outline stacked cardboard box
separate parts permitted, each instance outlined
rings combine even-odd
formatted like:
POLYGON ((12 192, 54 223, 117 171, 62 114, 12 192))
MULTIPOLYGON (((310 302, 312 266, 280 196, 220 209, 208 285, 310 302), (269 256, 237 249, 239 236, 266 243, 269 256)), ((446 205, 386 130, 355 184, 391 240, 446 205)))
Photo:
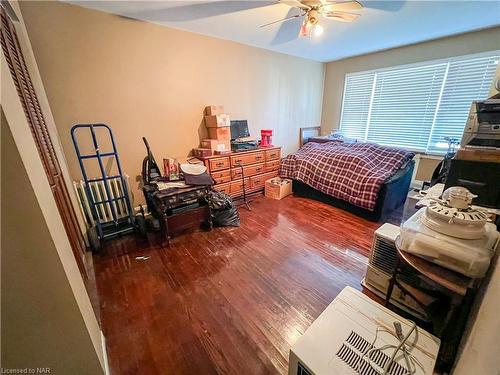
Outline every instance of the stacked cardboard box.
POLYGON ((208 131, 208 138, 201 141, 202 148, 208 148, 212 150, 212 153, 216 153, 231 152, 230 135, 230 120, 229 115, 225 114, 223 106, 217 105, 213 105, 205 107, 205 125, 208 131))

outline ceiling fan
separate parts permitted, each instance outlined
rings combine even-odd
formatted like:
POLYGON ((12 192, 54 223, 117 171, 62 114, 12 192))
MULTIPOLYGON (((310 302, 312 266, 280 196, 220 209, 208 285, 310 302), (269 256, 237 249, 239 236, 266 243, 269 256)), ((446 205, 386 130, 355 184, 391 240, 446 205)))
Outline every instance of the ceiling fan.
POLYGON ((361 15, 352 12, 363 8, 362 4, 356 0, 346 1, 307 0, 279 0, 279 2, 300 10, 299 14, 292 15, 260 26, 262 28, 278 23, 286 22, 290 20, 303 17, 304 19, 296 35, 301 36, 306 36, 312 34, 319 37, 323 32, 323 28, 319 22, 321 17, 342 22, 352 22, 358 19, 361 15))

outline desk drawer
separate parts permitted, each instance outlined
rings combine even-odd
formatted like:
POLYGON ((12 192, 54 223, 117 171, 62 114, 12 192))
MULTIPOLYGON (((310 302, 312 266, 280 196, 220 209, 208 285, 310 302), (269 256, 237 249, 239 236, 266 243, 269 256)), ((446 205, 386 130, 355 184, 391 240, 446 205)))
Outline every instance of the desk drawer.
POLYGON ((280 166, 280 160, 275 160, 273 161, 266 161, 265 166, 265 171, 268 172, 275 171, 279 170, 280 166))
POLYGON ((231 180, 231 171, 228 169, 227 169, 219 171, 213 172, 212 171, 211 175, 214 180, 216 184, 220 184, 230 182, 231 180))
POLYGON ((265 159, 266 161, 275 160, 279 160, 281 155, 281 150, 279 149, 274 149, 270 150, 266 150, 265 153, 265 159))
POLYGON ((222 158, 218 158, 210 159, 210 170, 211 172, 229 168, 230 165, 228 157, 220 157, 222 158))
POLYGON ((231 183, 224 183, 222 184, 217 184, 213 186, 214 190, 228 194, 230 194, 231 183))
MULTIPOLYGON (((259 164, 253 165, 243 167, 243 171, 246 178, 247 177, 251 176, 265 172, 265 168, 263 163, 259 164)), ((237 179, 242 178, 241 170, 242 169, 238 167, 236 168, 231 169, 231 177, 233 180, 237 179)))
POLYGON ((231 167, 234 167, 240 165, 244 165, 242 166, 248 165, 265 162, 264 161, 264 153, 265 152, 261 151, 260 152, 256 152, 247 154, 237 155, 232 155, 231 158, 231 167))

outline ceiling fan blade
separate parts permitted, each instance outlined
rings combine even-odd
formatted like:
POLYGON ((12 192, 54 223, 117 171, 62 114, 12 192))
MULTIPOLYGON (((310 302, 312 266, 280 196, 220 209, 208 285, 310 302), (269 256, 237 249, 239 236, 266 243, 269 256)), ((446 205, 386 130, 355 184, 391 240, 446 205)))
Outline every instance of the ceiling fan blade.
POLYGON ((259 26, 261 28, 272 25, 277 23, 284 22, 285 22, 294 18, 302 17, 304 15, 302 14, 296 14, 298 15, 293 15, 289 17, 284 18, 279 20, 273 21, 269 23, 264 24, 259 26))
POLYGON ((357 20, 360 16, 361 15, 353 13, 345 12, 325 12, 321 14, 326 18, 331 19, 342 22, 353 22, 357 20))
POLYGON ((288 5, 288 6, 302 9, 307 10, 311 9, 311 7, 307 5, 302 3, 298 0, 278 0, 279 3, 282 3, 288 5))
POLYGON ((400 10, 405 4, 407 0, 393 0, 389 1, 385 0, 380 1, 376 0, 371 0, 369 1, 365 1, 364 6, 368 9, 373 9, 377 10, 394 12, 400 10))
MULTIPOLYGON (((297 38, 303 21, 302 17, 292 17, 287 22, 283 22, 272 40, 270 45, 278 45, 286 43, 291 41, 297 38)), ((284 18, 290 18, 288 17, 294 16, 297 11, 295 8, 290 8, 286 17, 284 18)))
MULTIPOLYGON (((276 4, 276 0, 248 1, 242 0, 238 1, 234 0, 216 0, 216 1, 188 3, 184 1, 168 1, 164 2, 165 6, 148 9, 142 9, 138 8, 137 10, 122 13, 122 16, 156 22, 169 21, 177 22, 188 21, 205 18, 258 8, 276 4)), ((154 4, 162 4, 162 2, 151 2, 154 4)))
POLYGON ((348 11, 359 10, 363 8, 363 6, 360 2, 356 1, 346 1, 344 2, 327 2, 323 3, 322 9, 326 11, 348 11))

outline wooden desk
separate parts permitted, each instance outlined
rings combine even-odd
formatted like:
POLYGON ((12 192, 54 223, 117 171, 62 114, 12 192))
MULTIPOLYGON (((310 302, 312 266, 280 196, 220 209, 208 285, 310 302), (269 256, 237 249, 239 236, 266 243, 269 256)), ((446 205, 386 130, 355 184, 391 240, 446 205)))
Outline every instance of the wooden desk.
POLYGON ((439 371, 449 372, 454 362, 456 354, 475 295, 482 279, 473 279, 447 269, 400 249, 401 240, 398 235, 395 244, 397 251, 397 259, 393 274, 390 280, 385 300, 385 307, 389 306, 392 293, 395 285, 415 300, 427 313, 434 326, 434 333, 441 338, 442 342, 437 367, 439 371), (404 267, 409 267, 435 291, 449 298, 449 308, 443 312, 442 320, 429 315, 429 309, 410 288, 407 288, 398 281, 398 276, 404 267))

